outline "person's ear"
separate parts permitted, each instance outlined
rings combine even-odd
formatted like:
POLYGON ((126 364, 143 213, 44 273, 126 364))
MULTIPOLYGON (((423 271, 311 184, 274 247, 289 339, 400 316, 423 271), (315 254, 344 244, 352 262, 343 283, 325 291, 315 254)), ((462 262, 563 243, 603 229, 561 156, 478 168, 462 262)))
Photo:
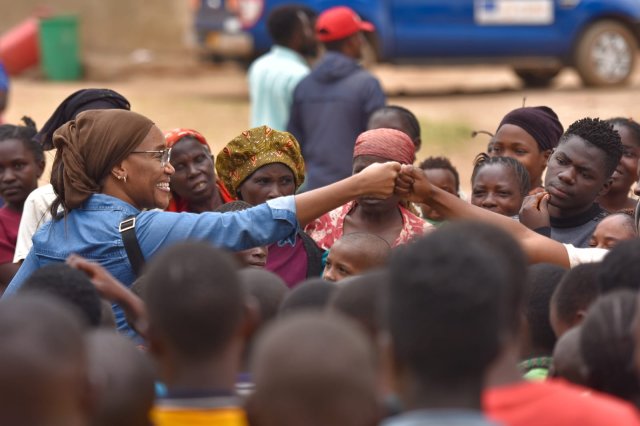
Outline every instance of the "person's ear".
POLYGON ((415 153, 418 153, 419 149, 420 151, 422 141, 420 136, 419 136, 415 138, 414 137, 413 142, 415 146, 415 153))
POLYGON ((148 324, 147 329, 147 344, 149 352, 154 358, 159 359, 164 358, 166 351, 166 347, 158 332, 158 330, 150 324, 148 324))
POLYGON ((111 169, 111 175, 116 179, 122 179, 122 176, 127 176, 127 171, 123 164, 124 163, 120 163, 116 165, 111 169))
POLYGON ((246 295, 243 310, 243 318, 240 327, 240 333, 244 341, 249 341, 250 339, 258 329, 261 323, 261 315, 258 300, 252 295, 246 295))
POLYGON ((574 320, 572 325, 575 326, 581 325, 586 316, 586 310, 580 309, 575 313, 574 320))
POLYGON ((550 157, 553 152, 553 149, 547 149, 542 152, 545 164, 545 166, 550 157))
POLYGON ((607 180, 603 185, 601 189, 598 193, 597 196, 602 196, 606 194, 609 190, 613 181, 612 177, 611 177, 607 179, 607 180))
POLYGON ((384 330, 378 333, 376 340, 376 344, 378 348, 379 358, 379 370, 383 386, 389 388, 382 390, 389 391, 396 391, 400 388, 398 385, 401 379, 403 370, 402 366, 398 364, 397 359, 394 355, 393 341, 392 337, 388 331, 384 330))
POLYGON ((44 173, 45 167, 46 164, 44 159, 41 160, 37 161, 36 160, 37 173, 37 177, 38 179, 41 178, 42 174, 44 173))

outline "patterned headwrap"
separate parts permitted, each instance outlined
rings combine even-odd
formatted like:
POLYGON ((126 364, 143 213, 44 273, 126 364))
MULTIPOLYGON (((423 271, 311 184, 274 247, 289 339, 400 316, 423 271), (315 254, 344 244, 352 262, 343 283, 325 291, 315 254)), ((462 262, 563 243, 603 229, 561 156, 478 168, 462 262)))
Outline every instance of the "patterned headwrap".
POLYGON ((183 128, 176 128, 171 130, 164 133, 165 138, 167 147, 169 148, 174 147, 175 143, 186 137, 190 137, 194 139, 203 145, 208 147, 208 143, 203 135, 195 130, 183 128))
POLYGON ((276 131, 266 126, 261 126, 246 131, 229 142, 218 154, 216 160, 216 172, 233 197, 237 197, 237 189, 250 175, 263 166, 274 163, 282 163, 291 169, 295 178, 296 189, 303 183, 305 170, 304 162, 299 145, 294 136, 287 132, 276 131))
POLYGON ((557 115, 551 108, 544 106, 528 107, 518 108, 510 112, 503 118, 498 127, 498 131, 504 124, 511 124, 519 127, 526 131, 537 143, 541 151, 543 151, 554 148, 558 145, 559 140, 564 131, 563 127, 559 120, 557 115))
POLYGON ((380 128, 367 131, 359 135, 356 141, 354 149, 354 157, 365 155, 371 155, 387 159, 391 161, 396 161, 403 164, 412 164, 415 159, 415 146, 409 136, 403 132, 394 129, 380 128))

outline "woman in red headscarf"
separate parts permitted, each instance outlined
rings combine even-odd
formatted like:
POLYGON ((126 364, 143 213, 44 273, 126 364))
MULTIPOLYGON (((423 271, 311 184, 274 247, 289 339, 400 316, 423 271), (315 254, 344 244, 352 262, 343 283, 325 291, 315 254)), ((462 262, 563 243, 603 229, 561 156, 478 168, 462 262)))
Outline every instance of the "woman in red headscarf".
MULTIPOLYGON (((342 235, 357 232, 363 232, 375 234, 386 240, 393 247, 405 243, 433 228, 430 224, 417 216, 402 206, 398 197, 394 195, 386 199, 381 199, 366 197, 361 197, 338 208, 322 216, 309 224, 305 230, 316 242, 324 250, 330 249, 334 242, 339 239, 342 235)), ((415 146, 411 139, 405 133, 393 129, 382 128, 367 131, 359 135, 355 143, 353 163, 353 174, 357 174, 370 164, 391 161, 396 161, 402 164, 412 164, 415 158, 415 146)))
POLYGON ((171 165, 175 168, 175 172, 171 179, 171 188, 172 198, 166 211, 200 213, 206 211, 213 211, 223 204, 234 200, 222 183, 216 176, 213 158, 208 144, 204 136, 195 130, 179 128, 165 133, 167 147, 172 148, 171 159, 171 165))

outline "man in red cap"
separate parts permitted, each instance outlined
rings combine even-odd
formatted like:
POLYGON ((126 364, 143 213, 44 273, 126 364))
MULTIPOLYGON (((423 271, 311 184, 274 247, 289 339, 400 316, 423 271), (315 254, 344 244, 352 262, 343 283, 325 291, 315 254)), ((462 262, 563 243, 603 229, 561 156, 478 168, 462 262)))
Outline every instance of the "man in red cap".
POLYGON ((317 39, 324 44, 327 52, 308 76, 299 83, 295 90, 288 129, 300 142, 307 171, 305 189, 309 190, 330 184, 351 175, 353 152, 355 141, 358 135, 366 130, 367 122, 370 115, 385 104, 386 99, 378 80, 359 65, 363 42, 362 31, 371 32, 375 29, 371 23, 363 21, 351 8, 339 6, 326 10, 318 17, 315 28, 317 39))

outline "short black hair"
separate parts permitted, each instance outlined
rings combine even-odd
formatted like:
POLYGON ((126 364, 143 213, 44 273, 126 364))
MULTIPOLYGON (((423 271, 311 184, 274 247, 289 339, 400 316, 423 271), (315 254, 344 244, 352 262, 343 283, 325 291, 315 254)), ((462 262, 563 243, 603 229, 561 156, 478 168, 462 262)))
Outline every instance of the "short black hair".
POLYGON ((358 251, 357 252, 363 256, 366 256, 367 261, 366 263, 371 267, 381 267, 387 264, 387 263, 392 251, 390 244, 383 238, 376 234, 365 232, 354 232, 345 234, 333 244, 348 245, 358 251))
POLYGON ((622 241, 615 245, 606 255, 602 261, 598 276, 598 285, 601 293, 605 293, 617 289, 625 288, 637 291, 640 289, 640 238, 634 238, 634 239, 622 241))
POLYGON ((606 122, 614 126, 624 127, 628 129, 632 136, 636 145, 640 147, 640 124, 631 118, 615 117, 616 118, 607 119, 606 122))
POLYGON ((224 350, 236 331, 242 319, 245 298, 237 271, 237 265, 231 255, 204 242, 188 242, 173 245, 154 257, 148 265, 144 298, 147 305, 150 325, 158 330, 170 346, 185 359, 201 360, 219 355, 224 350))
POLYGON ((550 303, 555 306, 555 311, 559 319, 567 323, 572 323, 577 312, 581 310, 586 310, 599 295, 599 290, 597 278, 600 268, 600 263, 587 263, 578 265, 566 272, 558 284, 554 292, 550 303))
POLYGON ((309 8, 301 5, 283 5, 275 8, 270 12, 266 23, 269 34, 275 43, 281 45, 287 45, 290 41, 295 31, 299 30, 302 24, 299 14, 302 13, 308 17, 311 22, 316 16, 316 12, 309 8))
POLYGON ((360 324, 367 331, 372 335, 376 335, 380 328, 380 301, 383 292, 390 278, 389 271, 384 269, 367 272, 361 275, 351 277, 342 281, 329 304, 331 309, 351 318, 360 324))
POLYGON ((486 166, 496 165, 500 165, 512 170, 518 182, 518 185, 521 195, 526 196, 530 189, 530 178, 527 170, 522 163, 511 157, 498 157, 500 156, 493 157, 484 152, 477 155, 474 160, 474 166, 471 178, 471 183, 473 184, 480 170, 486 166))
POLYGON ((551 356, 556 341, 556 337, 550 322, 550 303, 553 293, 566 272, 566 268, 553 264, 547 264, 546 263, 531 265, 528 270, 526 286, 525 314, 533 351, 542 351, 542 354, 538 353, 534 354, 526 354, 527 357, 545 355, 551 356))
POLYGON ((392 258, 390 266, 391 283, 388 287, 387 321, 393 344, 394 358, 416 378, 418 386, 447 387, 469 383, 475 386, 481 382, 486 370, 500 349, 500 332, 503 328, 503 306, 508 285, 508 267, 506 259, 478 241, 469 238, 464 227, 449 224, 412 243, 400 248, 392 258))
POLYGON ((459 174, 456 168, 452 164, 448 158, 444 157, 427 157, 424 161, 420 163, 419 167, 423 170, 443 169, 450 171, 454 175, 455 181, 455 188, 456 192, 459 192, 459 174))
POLYGON ((252 296, 257 300, 260 310, 261 323, 265 323, 276 317, 281 303, 286 295, 289 291, 284 281, 277 275, 264 269, 256 268, 245 268, 239 271, 241 282, 246 294, 252 296))
POLYGON ((36 163, 45 162, 44 151, 41 145, 33 139, 37 132, 36 124, 30 117, 24 116, 21 119, 26 125, 20 125, 4 124, 0 125, 0 141, 11 139, 15 139, 21 141, 26 148, 32 153, 36 163))
POLYGON ((614 130, 611 124, 598 118, 583 118, 572 123, 560 139, 559 145, 566 141, 572 136, 576 136, 588 143, 602 150, 605 156, 606 177, 610 177, 619 163, 623 153, 623 149, 620 136, 618 132, 614 130))
POLYGON ((241 200, 236 200, 226 203, 222 204, 222 205, 215 209, 215 212, 222 213, 240 211, 246 210, 255 207, 245 201, 241 200))
POLYGON ((318 277, 305 280, 295 287, 284 299, 279 309, 279 315, 283 315, 302 310, 322 310, 327 306, 333 293, 337 288, 335 284, 326 281, 318 277))
POLYGON ((635 370, 633 360, 635 346, 632 329, 633 321, 636 313, 637 299, 637 293, 627 289, 609 293, 596 300, 589 310, 583 323, 580 339, 580 345, 581 353, 588 371, 587 385, 592 388, 618 397, 635 403, 640 393, 640 387, 635 370))
POLYGON ((413 112, 406 108, 398 105, 386 105, 376 110, 371 114, 369 119, 371 120, 372 117, 377 114, 390 112, 395 113, 402 117, 406 121, 407 127, 410 131, 409 137, 413 140, 421 137, 421 127, 419 121, 413 112))
POLYGON ((102 306, 100 297, 95 287, 86 274, 63 263, 54 263, 43 266, 32 273, 26 280, 20 290, 20 292, 35 292, 48 294, 63 299, 68 303, 76 307, 86 320, 88 325, 92 327, 97 327, 101 324, 102 312, 102 306))

